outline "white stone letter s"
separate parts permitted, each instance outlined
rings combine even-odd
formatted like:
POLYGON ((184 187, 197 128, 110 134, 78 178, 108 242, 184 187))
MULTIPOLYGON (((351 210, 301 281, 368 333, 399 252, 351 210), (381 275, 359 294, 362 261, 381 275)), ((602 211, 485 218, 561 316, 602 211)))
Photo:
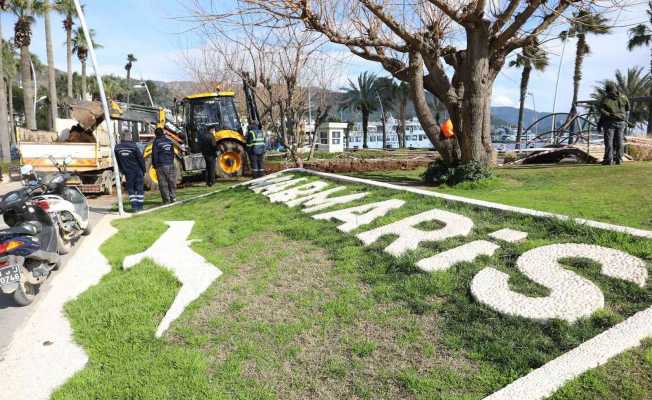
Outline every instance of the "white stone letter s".
POLYGON ((571 271, 565 269, 559 264, 559 260, 567 258, 586 258, 601 264, 601 273, 607 276, 632 282, 642 287, 647 279, 647 267, 645 262, 624 252, 600 246, 581 244, 557 244, 536 248, 525 253, 517 260, 517 268, 531 280, 550 289, 550 295, 545 297, 531 297, 511 291, 508 284, 509 275, 492 268, 485 268, 474 277, 471 284, 471 292, 476 300, 504 314, 539 320, 562 319, 572 323, 580 318, 589 316, 594 312, 604 306, 604 297, 602 291, 595 284, 571 271))

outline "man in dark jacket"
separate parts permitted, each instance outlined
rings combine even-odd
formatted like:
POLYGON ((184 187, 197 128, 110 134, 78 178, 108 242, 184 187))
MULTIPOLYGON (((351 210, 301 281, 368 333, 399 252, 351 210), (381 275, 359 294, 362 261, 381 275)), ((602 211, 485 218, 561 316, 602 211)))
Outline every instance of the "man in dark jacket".
POLYGON ((211 130, 204 126, 199 128, 199 142, 202 154, 204 158, 206 166, 206 182, 209 187, 215 183, 216 165, 216 156, 217 148, 215 139, 211 130))
POLYGON ((253 126, 248 129, 246 138, 248 154, 250 159, 253 176, 255 178, 263 176, 265 171, 263 162, 265 151, 265 140, 262 131, 257 126, 253 126))
POLYGON ((155 133, 155 138, 152 147, 152 166, 156 169, 160 193, 164 204, 171 203, 176 201, 176 175, 174 145, 172 141, 166 136, 162 128, 156 128, 155 133))
POLYGON ((605 165, 621 164, 624 151, 624 132, 627 122, 627 115, 630 109, 630 105, 628 99, 618 91, 614 83, 608 82, 605 87, 606 94, 599 106, 600 116, 600 120, 599 124, 602 128, 604 134, 605 152, 603 163, 605 165))
POLYGON ((131 133, 126 133, 121 142, 115 146, 115 153, 119 168, 121 172, 126 177, 126 187, 133 212, 137 212, 143 210, 144 196, 144 174, 146 170, 143 155, 138 147, 132 140, 131 133))

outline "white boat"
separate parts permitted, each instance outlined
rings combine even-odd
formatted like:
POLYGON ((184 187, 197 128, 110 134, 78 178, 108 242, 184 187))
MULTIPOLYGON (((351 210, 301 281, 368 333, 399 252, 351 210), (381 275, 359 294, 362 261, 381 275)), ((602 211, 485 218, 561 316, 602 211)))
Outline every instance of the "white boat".
MULTIPOLYGON (((433 147, 433 146, 416 118, 407 121, 405 129, 406 137, 405 144, 407 148, 415 148, 428 149, 433 147)), ((375 149, 383 149, 383 135, 382 122, 370 121, 368 125, 368 148, 375 149)), ((398 133, 400 124, 398 120, 390 117, 387 121, 386 130, 386 146, 395 149, 400 148, 399 138, 398 133)), ((349 135, 348 149, 358 148, 363 149, 363 135, 361 122, 356 122, 349 135)))

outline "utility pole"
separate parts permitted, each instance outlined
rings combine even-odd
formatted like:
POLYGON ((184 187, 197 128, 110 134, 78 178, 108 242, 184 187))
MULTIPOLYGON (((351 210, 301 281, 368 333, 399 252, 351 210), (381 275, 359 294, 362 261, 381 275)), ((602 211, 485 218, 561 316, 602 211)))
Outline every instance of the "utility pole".
POLYGON ((558 89, 560 78, 564 57, 567 38, 566 40, 562 40, 563 44, 562 43, 562 48, 556 81, 553 99, 552 114, 552 122, 551 131, 556 137, 556 115, 555 117, 558 89))
POLYGON ((108 133, 111 150, 111 155, 113 166, 118 202, 119 215, 124 215, 124 211, 120 175, 119 169, 115 157, 115 139, 107 100, 102 79, 102 78, 96 58, 93 44, 88 27, 87 27, 84 13, 79 0, 74 0, 75 5, 79 20, 85 36, 86 41, 88 44, 89 52, 94 69, 98 85, 108 133))
POLYGON ((386 143, 387 138, 386 133, 386 119, 383 105, 382 100, 379 94, 380 93, 376 93, 379 103, 381 110, 382 127, 383 131, 383 139, 382 144, 383 150, 385 150, 387 146, 386 143))

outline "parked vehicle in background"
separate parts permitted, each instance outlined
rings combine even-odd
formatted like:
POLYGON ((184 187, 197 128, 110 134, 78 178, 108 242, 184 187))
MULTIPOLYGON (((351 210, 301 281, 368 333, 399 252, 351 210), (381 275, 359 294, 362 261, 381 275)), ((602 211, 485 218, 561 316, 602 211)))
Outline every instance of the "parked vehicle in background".
POLYGON ((105 124, 100 124, 94 119, 86 118, 90 110, 95 111, 97 104, 90 102, 82 102, 71 106, 73 119, 57 119, 56 123, 55 132, 43 131, 31 131, 17 127, 17 150, 22 165, 31 165, 39 172, 57 172, 55 168, 50 161, 50 156, 60 161, 69 155, 72 160, 68 166, 77 172, 75 184, 85 193, 104 194, 112 194, 114 182, 113 177, 110 142, 105 124))

